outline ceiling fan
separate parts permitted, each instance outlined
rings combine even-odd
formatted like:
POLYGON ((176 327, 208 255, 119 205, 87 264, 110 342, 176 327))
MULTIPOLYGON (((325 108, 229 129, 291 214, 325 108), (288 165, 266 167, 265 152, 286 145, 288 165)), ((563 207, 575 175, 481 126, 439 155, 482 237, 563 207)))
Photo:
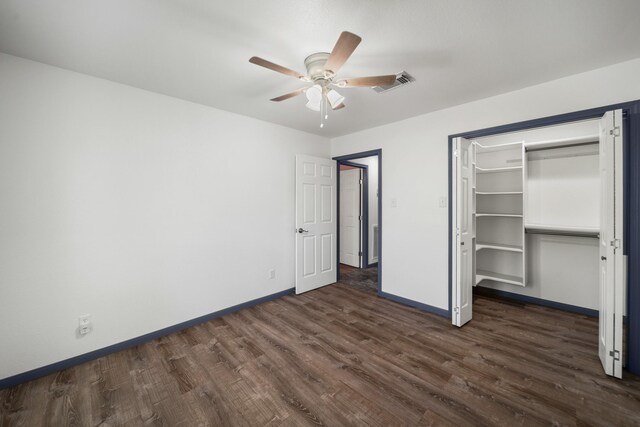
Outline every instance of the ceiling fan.
POLYGON ((321 113, 320 127, 324 127, 324 122, 328 117, 328 107, 337 110, 345 107, 344 98, 333 87, 344 88, 386 86, 392 85, 396 79, 396 75, 388 75, 334 80, 339 70, 355 50, 361 41, 360 37, 352 33, 345 31, 342 32, 331 53, 320 52, 309 55, 304 61, 307 72, 305 75, 256 56, 250 58, 249 62, 298 79, 313 85, 282 95, 270 100, 277 102, 283 101, 305 93, 308 100, 306 106, 310 109, 321 113))

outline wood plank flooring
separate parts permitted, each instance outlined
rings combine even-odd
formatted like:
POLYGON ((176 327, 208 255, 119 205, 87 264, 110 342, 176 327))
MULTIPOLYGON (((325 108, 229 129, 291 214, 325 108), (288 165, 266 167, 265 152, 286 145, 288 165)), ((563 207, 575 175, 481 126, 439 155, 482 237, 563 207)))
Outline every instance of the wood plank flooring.
POLYGON ((260 425, 363 425, 380 426, 403 425, 597 425, 620 426, 640 424, 640 379, 627 373, 623 382, 605 377, 596 354, 597 320, 532 305, 513 304, 484 297, 475 297, 473 322, 460 329, 451 326, 449 320, 376 297, 374 293, 338 284, 297 296, 289 296, 226 316, 145 344, 0 392, 0 426, 179 425, 251 426, 260 425))
POLYGON ((377 267, 373 267, 365 269, 357 268, 343 264, 340 264, 340 282, 347 285, 366 291, 377 292, 378 284, 378 271, 377 267))

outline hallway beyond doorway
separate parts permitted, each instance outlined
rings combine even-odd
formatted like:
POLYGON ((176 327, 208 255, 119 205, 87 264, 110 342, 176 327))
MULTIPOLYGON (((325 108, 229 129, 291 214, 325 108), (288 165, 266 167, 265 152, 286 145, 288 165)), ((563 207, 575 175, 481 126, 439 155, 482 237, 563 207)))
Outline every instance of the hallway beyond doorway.
POLYGON ((374 267, 363 269, 352 267, 344 264, 340 264, 340 273, 339 282, 358 289, 367 291, 376 292, 378 287, 377 283, 378 277, 378 268, 374 267))

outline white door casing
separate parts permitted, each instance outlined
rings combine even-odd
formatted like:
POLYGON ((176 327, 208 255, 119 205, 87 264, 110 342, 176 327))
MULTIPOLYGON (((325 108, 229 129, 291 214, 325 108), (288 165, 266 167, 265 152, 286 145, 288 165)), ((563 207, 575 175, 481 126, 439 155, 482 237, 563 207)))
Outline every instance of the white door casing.
POLYGON ((340 263, 359 268, 360 264, 361 236, 360 237, 361 223, 361 169, 355 168, 343 171, 339 171, 340 175, 340 203, 339 207, 340 223, 340 263))
POLYGON ((296 238, 296 293, 298 294, 336 282, 337 278, 336 251, 337 223, 336 194, 336 182, 337 176, 336 161, 304 155, 296 155, 296 210, 295 214, 296 222, 295 230, 296 238))
POLYGON ((474 158, 474 146, 472 142, 463 138, 455 138, 454 142, 452 163, 452 212, 453 224, 452 237, 453 241, 452 254, 452 323, 460 327, 472 319, 473 265, 473 259, 475 254, 473 242, 473 229, 474 225, 473 218, 473 202, 475 183, 474 158))
POLYGON ((600 235, 600 270, 599 327, 598 343, 599 347, 599 356, 606 374, 620 378, 622 377, 623 327, 623 313, 624 293, 626 285, 626 276, 623 249, 623 137, 622 110, 606 112, 600 122, 600 168, 601 190, 600 235))

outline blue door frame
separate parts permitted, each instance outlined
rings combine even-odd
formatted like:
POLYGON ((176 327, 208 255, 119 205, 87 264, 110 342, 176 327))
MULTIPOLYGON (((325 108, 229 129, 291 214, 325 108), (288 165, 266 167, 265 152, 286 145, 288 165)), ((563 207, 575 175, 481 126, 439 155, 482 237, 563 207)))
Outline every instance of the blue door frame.
MULTIPOLYGON (((449 181, 448 196, 452 199, 452 174, 453 138, 460 137, 470 139, 499 134, 527 130, 547 126, 564 124, 577 121, 595 119, 603 116, 605 112, 617 109, 623 110, 624 141, 624 169, 623 176, 625 221, 624 225, 625 243, 623 252, 628 258, 627 326, 627 368, 631 373, 640 374, 640 100, 628 102, 510 124, 452 135, 448 137, 449 181)), ((453 223, 451 203, 449 205, 449 317, 452 309, 452 262, 451 253, 453 246, 452 227, 453 223)))
MULTIPOLYGON (((350 166, 356 168, 361 169, 363 173, 362 193, 362 202, 361 209, 362 213, 361 238, 362 245, 360 258, 361 262, 360 268, 369 268, 370 266, 368 262, 368 228, 369 224, 368 193, 368 166, 354 162, 343 160, 338 162, 337 172, 337 189, 338 193, 337 197, 338 223, 339 228, 340 192, 339 194, 341 174, 340 165, 350 166)), ((338 232, 337 238, 339 239, 340 233, 338 228, 338 232)), ((338 260, 339 258, 339 249, 338 251, 338 260)), ((338 270, 338 276, 340 273, 338 268, 338 270)))
MULTIPOLYGON (((337 161, 337 197, 337 212, 339 213, 340 206, 339 202, 340 180, 339 167, 341 164, 359 167, 365 166, 349 161, 360 159, 366 157, 377 156, 378 160, 378 252, 377 295, 382 296, 382 227, 382 206, 381 202, 382 198, 382 149, 377 149, 368 151, 346 155, 335 157, 332 159, 337 161)), ((340 223, 338 213, 337 224, 338 229, 337 238, 336 262, 338 278, 340 278, 339 261, 340 235, 339 231, 340 223)), ((363 264, 365 260, 368 267, 368 229, 364 233, 366 245, 367 252, 363 250, 363 264)), ((367 208, 362 210, 367 212, 367 229, 368 227, 368 193, 364 203, 367 208)))

